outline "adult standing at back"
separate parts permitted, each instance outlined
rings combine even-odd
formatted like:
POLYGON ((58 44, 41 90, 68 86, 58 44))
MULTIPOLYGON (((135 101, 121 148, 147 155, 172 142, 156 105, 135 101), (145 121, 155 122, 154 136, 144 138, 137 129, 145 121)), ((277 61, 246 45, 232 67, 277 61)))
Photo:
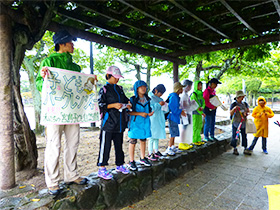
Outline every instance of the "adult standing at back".
MULTIPOLYGON (((61 144, 61 138, 63 131, 65 135, 64 150, 64 181, 69 184, 75 183, 81 185, 86 183, 88 179, 79 177, 77 170, 77 153, 80 137, 80 128, 79 124, 68 124, 66 125, 47 125, 47 140, 45 152, 44 166, 45 172, 45 180, 50 194, 54 195, 59 194, 60 190, 59 183, 59 160, 61 144)), ((43 80, 47 74, 48 76, 49 71, 47 67, 54 67, 71 71, 80 72, 81 70, 80 66, 74 63, 73 64, 71 52, 72 54, 74 51, 74 44, 71 42, 77 38, 69 34, 69 32, 65 30, 62 30, 54 34, 53 38, 56 53, 51 54, 50 56, 42 61, 40 68, 40 74, 37 75, 36 82, 37 88, 40 92, 42 89, 43 80)))
POLYGON ((218 79, 214 78, 212 78, 208 83, 208 85, 206 89, 205 89, 203 93, 203 97, 205 101, 205 105, 204 112, 206 116, 205 116, 204 135, 204 140, 207 141, 212 142, 217 140, 214 136, 215 127, 216 109, 217 107, 211 104, 210 102, 210 98, 214 97, 216 95, 216 91, 215 90, 218 84, 222 84, 218 79), (210 132, 210 137, 209 135, 210 132))

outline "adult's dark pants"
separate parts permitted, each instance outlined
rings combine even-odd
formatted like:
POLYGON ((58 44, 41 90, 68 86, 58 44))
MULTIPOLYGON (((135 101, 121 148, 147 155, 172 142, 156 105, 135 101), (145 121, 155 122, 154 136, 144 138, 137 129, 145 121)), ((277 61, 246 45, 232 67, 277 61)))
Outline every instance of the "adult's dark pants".
POLYGON ((111 142, 113 141, 115 149, 115 164, 118 166, 120 166, 124 164, 124 154, 122 146, 123 144, 123 133, 114 133, 101 130, 100 137, 100 143, 99 156, 97 161, 97 165, 100 166, 104 166, 108 165, 108 161, 110 157, 111 142))
MULTIPOLYGON (((248 148, 251 150, 253 150, 256 144, 259 137, 254 137, 253 141, 250 147, 248 148)), ((267 140, 266 138, 262 137, 262 149, 265 150, 266 150, 267 140)))
POLYGON ((207 113, 206 114, 204 128, 204 138, 209 138, 209 134, 210 132, 210 137, 214 137, 215 126, 216 110, 212 110, 211 112, 207 113))
MULTIPOLYGON (((231 143, 230 145, 235 148, 236 148, 237 144, 236 133, 237 129, 238 128, 233 125, 232 126, 232 138, 231 143)), ((242 146, 246 149, 248 145, 246 144, 248 144, 247 141, 247 137, 246 130, 245 128, 241 128, 241 134, 242 142, 242 146)))

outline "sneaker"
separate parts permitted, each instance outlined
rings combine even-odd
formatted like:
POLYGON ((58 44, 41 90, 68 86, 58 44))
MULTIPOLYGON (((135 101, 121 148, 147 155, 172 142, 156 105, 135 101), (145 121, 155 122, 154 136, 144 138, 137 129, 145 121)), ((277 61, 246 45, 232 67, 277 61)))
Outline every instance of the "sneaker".
POLYGON ((218 141, 218 139, 214 137, 209 137, 209 140, 216 141, 218 141))
POLYGON ((86 179, 88 178, 84 178, 80 177, 79 178, 71 182, 66 182, 66 184, 71 185, 71 184, 84 185, 86 184, 88 180, 86 179))
POLYGON ((129 174, 129 170, 123 165, 119 166, 117 166, 116 169, 117 172, 120 172, 124 174, 129 174))
POLYGON ((158 150, 155 154, 154 152, 155 157, 159 158, 163 156, 163 154, 161 154, 158 150))
POLYGON ((181 153, 184 152, 173 145, 171 148, 174 153, 181 153))
POLYGON ((48 188, 48 193, 51 195, 58 195, 59 194, 61 190, 58 185, 57 186, 51 187, 48 188))
POLYGON ((166 154, 170 156, 174 156, 175 154, 175 152, 169 147, 168 147, 165 152, 166 154))
POLYGON ((235 155, 239 155, 239 153, 237 149, 238 148, 234 148, 233 153, 235 155))
POLYGON ((265 153, 266 154, 268 154, 268 153, 266 149, 262 151, 265 153))
POLYGON ((153 161, 157 161, 158 159, 153 153, 149 155, 148 158, 149 160, 153 161))
POLYGON ((105 167, 101 167, 103 168, 99 168, 98 173, 98 177, 102 178, 106 180, 108 180, 112 179, 113 175, 112 177, 112 174, 109 173, 105 167))
POLYGON ((247 149, 244 149, 244 150, 243 154, 247 155, 251 155, 251 151, 247 149))
POLYGON ((129 169, 133 171, 137 171, 138 169, 138 168, 135 161, 131 161, 133 162, 129 162, 128 167, 129 169))
POLYGON ((149 167, 152 166, 152 165, 146 157, 142 158, 144 159, 140 159, 140 164, 144 165, 149 167))
POLYGON ((249 147, 247 150, 249 150, 251 153, 253 150, 253 149, 249 147))
POLYGON ((215 141, 209 138, 204 138, 204 141, 207 142, 213 142, 215 141))

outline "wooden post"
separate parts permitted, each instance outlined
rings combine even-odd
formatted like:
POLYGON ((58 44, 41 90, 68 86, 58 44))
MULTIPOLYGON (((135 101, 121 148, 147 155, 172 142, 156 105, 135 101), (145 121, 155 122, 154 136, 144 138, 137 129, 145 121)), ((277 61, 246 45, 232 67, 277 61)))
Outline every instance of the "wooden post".
POLYGON ((4 14, 0 14, 0 72, 0 106, 2 110, 0 117, 0 189, 5 190, 14 187, 15 183, 15 177, 14 154, 14 149, 13 126, 13 119, 12 96, 12 90, 13 86, 11 74, 12 70, 11 60, 12 52, 12 27, 11 20, 8 16, 4 14))
POLYGON ((175 63, 174 61, 173 66, 173 81, 174 83, 179 81, 178 65, 178 63, 175 63))

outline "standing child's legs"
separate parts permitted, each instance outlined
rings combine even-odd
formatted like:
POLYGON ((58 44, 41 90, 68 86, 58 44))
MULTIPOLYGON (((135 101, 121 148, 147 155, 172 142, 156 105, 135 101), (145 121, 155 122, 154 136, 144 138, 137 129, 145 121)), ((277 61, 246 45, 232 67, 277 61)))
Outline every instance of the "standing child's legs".
POLYGON ((204 130, 204 139, 208 141, 209 139, 209 133, 211 120, 211 116, 210 115, 206 115, 205 119, 204 130))
POLYGON ((254 137, 253 141, 250 147, 249 146, 249 150, 253 150, 257 142, 258 138, 259 137, 254 137))
POLYGON ((201 141, 201 137, 200 134, 202 127, 203 123, 202 122, 202 115, 200 115, 194 114, 193 117, 193 143, 196 143, 201 141))
POLYGON ((146 139, 140 139, 140 150, 141 156, 140 154, 141 159, 144 159, 145 157, 146 141, 146 139))
POLYGON ((173 146, 175 141, 175 137, 171 137, 169 141, 169 147, 172 147, 173 146))
POLYGON ((149 155, 153 153, 154 145, 154 141, 157 139, 149 138, 148 141, 148 151, 149 155))
POLYGON ((267 139, 264 137, 262 137, 262 148, 264 153, 267 154, 268 154, 267 149, 267 145, 266 147, 267 143, 267 139))
POLYGON ((159 140, 160 139, 152 139, 154 140, 153 143, 154 152, 157 153, 158 152, 159 140))
POLYGON ((130 162, 134 161, 134 157, 136 142, 137 144, 137 139, 130 139, 129 142, 129 150, 130 162))
POLYGON ((123 146, 123 133, 114 133, 113 139, 115 150, 115 162, 116 160, 115 164, 118 166, 120 166, 124 164, 124 154, 122 144, 123 146))

